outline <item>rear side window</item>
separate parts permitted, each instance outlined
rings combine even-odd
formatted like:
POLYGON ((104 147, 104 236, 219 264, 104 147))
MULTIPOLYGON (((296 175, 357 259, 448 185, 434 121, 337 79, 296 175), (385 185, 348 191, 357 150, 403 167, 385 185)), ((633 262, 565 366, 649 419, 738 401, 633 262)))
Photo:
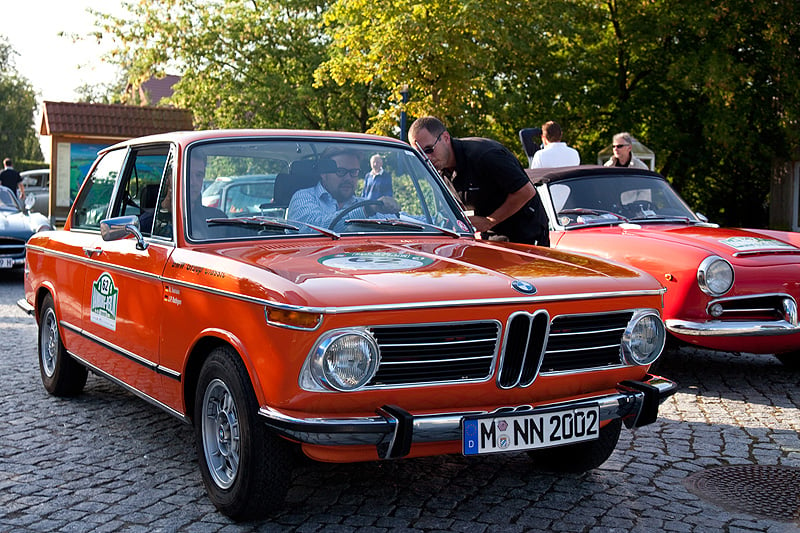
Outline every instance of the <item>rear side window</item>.
POLYGON ((126 149, 119 149, 105 153, 87 178, 75 203, 71 225, 73 229, 84 229, 99 230, 101 220, 107 218, 117 181, 120 175, 127 151, 126 149))

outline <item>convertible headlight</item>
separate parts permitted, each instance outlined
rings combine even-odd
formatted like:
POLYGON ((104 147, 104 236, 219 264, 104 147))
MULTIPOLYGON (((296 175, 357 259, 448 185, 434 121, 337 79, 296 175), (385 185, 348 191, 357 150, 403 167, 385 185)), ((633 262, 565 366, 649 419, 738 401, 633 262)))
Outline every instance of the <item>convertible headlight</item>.
POLYGON ((655 361, 662 352, 665 345, 666 335, 664 323, 656 311, 652 310, 639 310, 632 317, 623 335, 622 349, 626 363, 638 365, 648 365, 655 361))
POLYGON ((698 284, 701 290, 708 295, 716 297, 724 294, 729 291, 733 284, 734 280, 734 273, 733 268, 729 262, 717 256, 710 256, 702 261, 697 271, 697 278, 698 284))
POLYGON ((312 356, 309 367, 311 375, 315 382, 326 388, 341 391, 351 391, 361 388, 372 379, 377 369, 379 358, 379 350, 376 342, 370 334, 361 330, 343 330, 329 333, 322 338, 312 356))

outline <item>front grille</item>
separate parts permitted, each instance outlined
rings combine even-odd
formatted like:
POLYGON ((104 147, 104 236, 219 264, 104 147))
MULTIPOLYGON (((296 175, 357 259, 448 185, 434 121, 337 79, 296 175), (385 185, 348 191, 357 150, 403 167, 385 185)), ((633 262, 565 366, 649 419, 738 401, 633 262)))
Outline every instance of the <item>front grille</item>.
POLYGON ((493 321, 450 323, 404 326, 376 326, 369 329, 380 347, 381 359, 379 368, 369 386, 385 386, 457 381, 478 381, 490 379, 493 369, 493 362, 497 351, 500 323, 493 321))
POLYGON ((631 311, 603 314, 567 315, 556 317, 552 322, 546 350, 540 373, 568 371, 615 366, 622 364, 621 345, 622 336, 633 315, 631 311))
POLYGON ((10 255, 17 256, 24 255, 26 242, 24 240, 7 237, 0 237, 0 255, 10 255))
POLYGON ((714 301, 711 305, 719 305, 722 309, 722 314, 714 317, 722 320, 739 321, 776 321, 784 319, 783 302, 790 296, 777 294, 761 295, 749 297, 741 297, 714 301))

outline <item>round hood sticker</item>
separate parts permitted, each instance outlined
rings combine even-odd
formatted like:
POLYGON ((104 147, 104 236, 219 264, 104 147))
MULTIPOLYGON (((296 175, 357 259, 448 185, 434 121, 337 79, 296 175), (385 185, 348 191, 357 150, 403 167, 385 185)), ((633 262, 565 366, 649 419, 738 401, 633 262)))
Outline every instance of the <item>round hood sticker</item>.
POLYGON ((329 255, 321 258, 317 261, 326 267, 353 270, 411 270, 432 264, 435 260, 423 256, 391 252, 357 252, 353 253, 344 253, 329 255))

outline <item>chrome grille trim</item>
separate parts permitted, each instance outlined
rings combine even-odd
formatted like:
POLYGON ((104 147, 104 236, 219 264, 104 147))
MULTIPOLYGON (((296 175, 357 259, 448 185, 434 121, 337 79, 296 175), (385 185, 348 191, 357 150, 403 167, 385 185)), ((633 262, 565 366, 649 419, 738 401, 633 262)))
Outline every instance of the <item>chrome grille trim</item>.
POLYGON ((613 313, 591 314, 561 315, 553 319, 550 328, 550 333, 540 372, 544 375, 558 373, 617 367, 623 365, 621 345, 623 335, 634 313, 632 309, 613 313))
POLYGON ((489 380, 493 374, 498 347, 501 323, 493 320, 470 322, 452 322, 368 327, 367 331, 375 338, 380 350, 380 363, 376 375, 364 389, 369 389, 437 384, 479 382, 489 380))
POLYGON ((713 305, 720 305, 723 310, 722 315, 713 317, 718 320, 759 320, 766 321, 770 320, 779 321, 784 320, 783 301, 788 299, 796 304, 795 300, 790 295, 782 293, 769 293, 722 298, 710 301, 706 308, 706 312, 711 316, 710 310, 713 305))
POLYGON ((532 314, 521 312, 512 314, 509 318, 506 329, 497 380, 498 387, 502 389, 509 389, 515 387, 526 387, 531 385, 538 375, 542 363, 545 345, 547 341, 550 324, 549 314, 542 309, 532 314))

